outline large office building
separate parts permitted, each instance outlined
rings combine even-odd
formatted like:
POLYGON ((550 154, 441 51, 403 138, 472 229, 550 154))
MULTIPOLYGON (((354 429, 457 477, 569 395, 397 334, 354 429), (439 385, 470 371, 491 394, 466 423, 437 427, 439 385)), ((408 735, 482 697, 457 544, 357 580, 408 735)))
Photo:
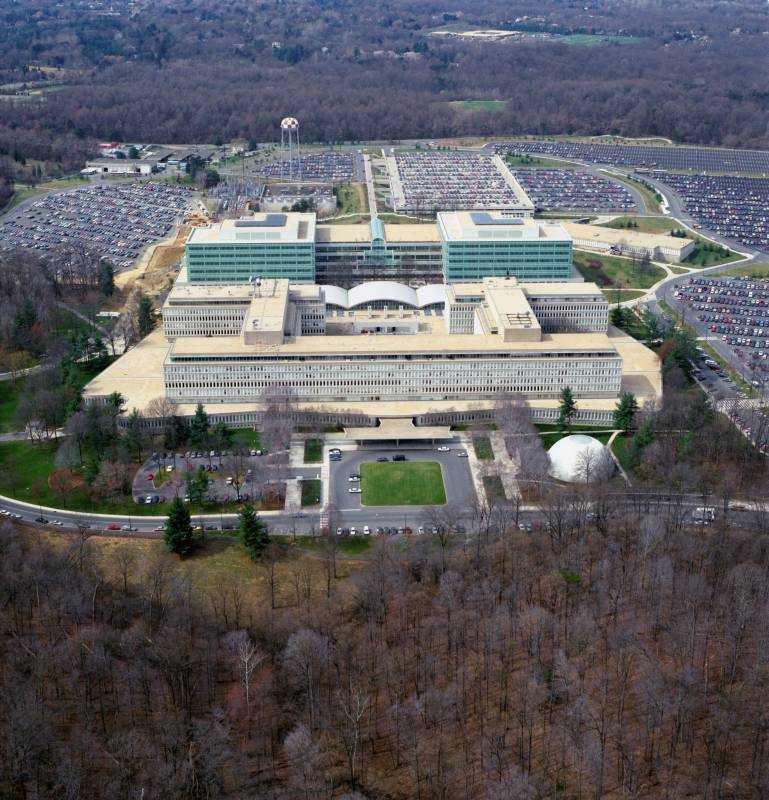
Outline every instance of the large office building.
POLYGON ((568 281, 572 272, 572 242, 562 225, 513 216, 505 212, 460 212, 442 212, 438 214, 438 226, 443 252, 443 275, 446 282, 477 281, 489 276, 513 276, 525 281, 568 281))
POLYGON ((230 220, 192 229, 186 244, 184 259, 190 281, 204 283, 247 283, 257 277, 281 277, 297 282, 315 282, 315 238, 316 218, 314 213, 297 213, 270 213, 256 214, 248 218, 230 220))
POLYGON ((571 238, 560 224, 540 221, 503 211, 480 212, 440 212, 435 224, 386 224, 376 217, 366 224, 318 225, 313 213, 268 213, 237 220, 229 220, 193 230, 186 245, 185 264, 189 281, 205 283, 248 283, 257 277, 287 279, 293 282, 324 283, 350 287, 366 281, 385 279, 415 284, 481 280, 487 276, 510 276, 526 281, 567 281, 572 279, 571 238))
POLYGON ((192 414, 198 402, 214 417, 235 425, 256 423, 267 393, 290 396, 298 410, 319 419, 374 426, 382 418, 410 418, 419 422, 468 420, 488 417, 500 392, 522 395, 538 420, 555 418, 560 390, 569 385, 576 396, 580 421, 608 421, 621 391, 632 390, 642 402, 660 395, 660 372, 657 357, 637 342, 608 327, 608 302, 593 284, 523 283, 514 278, 490 277, 478 282, 428 285, 417 289, 389 281, 362 284, 353 288, 293 283, 286 279, 264 279, 256 285, 192 283, 183 271, 163 306, 163 327, 131 350, 87 386, 86 398, 105 397, 117 389, 126 397, 128 408, 143 410, 158 396, 174 402, 179 414, 192 414))

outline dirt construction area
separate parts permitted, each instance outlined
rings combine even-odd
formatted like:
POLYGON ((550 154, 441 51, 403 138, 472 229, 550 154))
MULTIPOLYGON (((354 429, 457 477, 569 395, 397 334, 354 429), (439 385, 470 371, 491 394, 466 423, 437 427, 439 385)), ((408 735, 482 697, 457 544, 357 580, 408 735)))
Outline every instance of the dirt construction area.
POLYGON ((174 235, 148 248, 142 255, 133 269, 119 274, 115 277, 115 284, 120 288, 129 292, 134 288, 140 288, 144 294, 154 297, 170 287, 178 271, 178 267, 184 252, 184 245, 193 225, 186 222, 174 235))

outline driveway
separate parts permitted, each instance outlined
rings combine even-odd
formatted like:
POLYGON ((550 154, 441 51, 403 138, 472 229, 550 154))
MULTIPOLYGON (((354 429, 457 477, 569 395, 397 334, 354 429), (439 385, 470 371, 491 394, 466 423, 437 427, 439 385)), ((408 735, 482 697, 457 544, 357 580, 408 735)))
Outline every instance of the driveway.
POLYGON ((394 454, 403 453, 409 461, 436 461, 441 464, 447 502, 466 502, 475 495, 472 478, 467 458, 458 457, 457 452, 465 448, 455 446, 448 452, 439 452, 434 448, 410 449, 412 448, 388 449, 367 448, 343 452, 341 461, 330 461, 330 499, 339 511, 360 510, 367 512, 375 520, 382 516, 411 512, 420 509, 415 506, 361 506, 361 494, 352 494, 348 491, 351 486, 359 486, 359 483, 351 483, 347 480, 350 474, 359 474, 362 462, 376 461, 377 457, 388 457, 391 461, 394 454))

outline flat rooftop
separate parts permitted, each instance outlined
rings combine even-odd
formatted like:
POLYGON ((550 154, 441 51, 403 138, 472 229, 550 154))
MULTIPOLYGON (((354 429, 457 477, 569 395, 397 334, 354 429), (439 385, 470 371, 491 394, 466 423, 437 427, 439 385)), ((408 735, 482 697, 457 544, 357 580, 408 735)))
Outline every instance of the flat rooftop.
POLYGON ((591 282, 572 283, 560 282, 521 282, 516 277, 488 276, 477 282, 446 284, 437 284, 444 288, 447 299, 454 300, 465 297, 483 297, 487 287, 498 289, 508 289, 517 287, 523 290, 528 297, 550 296, 577 297, 596 297, 603 298, 602 292, 596 284, 591 282))
MULTIPOLYGON (((317 224, 316 229, 316 242, 321 243, 372 243, 371 224, 317 224)), ((420 243, 427 242, 440 244, 441 238, 436 224, 389 224, 385 223, 383 227, 385 241, 396 243, 420 243)))
MULTIPOLYGON (((118 391, 125 397, 127 414, 135 409, 144 413, 152 400, 165 397, 162 368, 171 347, 158 329, 132 348, 90 382, 84 389, 84 397, 105 397, 118 391)), ((297 404, 301 410, 329 413, 358 413, 365 416, 398 417, 434 412, 488 409, 495 407, 495 399, 479 399, 466 401, 452 400, 373 402, 368 401, 310 402, 297 404)), ((655 354, 617 329, 610 328, 608 339, 623 359, 622 391, 633 391, 641 402, 654 400, 661 395, 661 378, 658 359, 655 354)), ((240 403, 214 403, 205 405, 205 410, 211 414, 250 412, 260 410, 259 404, 255 401, 240 403)), ((590 399, 577 399, 577 409, 611 411, 616 407, 616 399, 590 399)), ((553 409, 558 407, 558 399, 527 400, 527 407, 534 409, 553 409)), ((180 404, 175 407, 180 415, 193 415, 196 404, 180 404)))
POLYGON ((356 334, 336 336, 317 335, 313 336, 287 337, 282 343, 245 345, 241 336, 191 337, 180 337, 175 340, 170 356, 200 355, 215 360, 220 356, 242 355, 246 356, 260 354, 279 357, 283 355, 338 356, 341 360, 351 355, 367 355, 371 356, 407 354, 488 353, 532 353, 548 352, 587 353, 598 352, 612 354, 616 352, 614 346, 605 333, 567 333, 543 334, 539 341, 517 341, 505 342, 500 336, 467 334, 436 335, 429 333, 394 335, 372 335, 356 334))
POLYGON ((283 212, 279 213, 256 213, 251 216, 235 220, 226 220, 209 225, 193 228, 187 240, 187 246, 210 244, 268 243, 281 244, 314 243, 315 239, 316 216, 314 213, 283 212))
POLYGON ((443 240, 451 242, 500 240, 537 240, 548 239, 554 241, 571 241, 571 237, 562 224, 555 222, 550 222, 517 216, 509 211, 445 211, 438 213, 438 226, 443 240))
POLYGON ((594 240, 599 243, 613 245, 622 242, 626 243, 630 246, 635 246, 653 250, 658 247, 679 250, 692 243, 692 239, 675 237, 666 234, 641 232, 631 229, 618 229, 602 226, 564 222, 563 226, 573 238, 594 240))

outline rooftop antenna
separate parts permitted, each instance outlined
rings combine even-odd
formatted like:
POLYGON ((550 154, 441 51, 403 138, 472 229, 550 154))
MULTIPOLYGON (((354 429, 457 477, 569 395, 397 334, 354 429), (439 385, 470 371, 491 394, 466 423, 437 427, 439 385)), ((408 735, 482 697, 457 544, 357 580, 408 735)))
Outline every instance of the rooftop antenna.
POLYGON ((299 151, 299 123, 297 119, 292 117, 286 117, 280 122, 281 132, 281 179, 291 181, 301 181, 301 163, 299 151))

